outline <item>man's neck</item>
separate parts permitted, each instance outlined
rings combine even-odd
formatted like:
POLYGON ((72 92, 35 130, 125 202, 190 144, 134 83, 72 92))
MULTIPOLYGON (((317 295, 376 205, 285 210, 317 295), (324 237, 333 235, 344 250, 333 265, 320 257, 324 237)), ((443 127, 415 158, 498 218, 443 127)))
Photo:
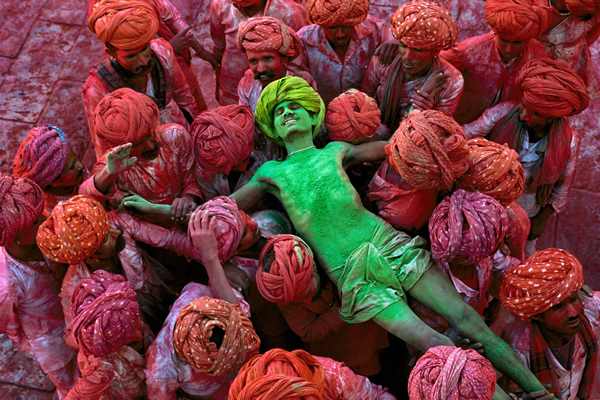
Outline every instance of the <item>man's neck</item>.
POLYGON ((288 155, 307 149, 314 147, 314 144, 312 138, 312 131, 310 134, 298 135, 298 138, 291 138, 285 142, 285 146, 287 150, 288 155))
POLYGON ((422 77, 427 75, 430 71, 433 65, 433 58, 429 67, 420 72, 416 74, 409 74, 405 72, 404 75, 403 79, 403 83, 407 83, 421 78, 422 77))
POLYGON ((541 333, 549 347, 561 347, 571 341, 575 334, 566 334, 560 333, 547 329, 543 324, 536 322, 533 323, 537 323, 541 333))
POLYGON ((538 142, 545 137, 549 130, 549 125, 540 125, 532 128, 527 128, 528 138, 530 143, 536 143, 538 142))
POLYGON ((52 194, 56 196, 66 196, 75 193, 77 187, 75 186, 63 187, 55 187, 49 186, 44 189, 45 192, 52 194))
POLYGON ((342 63, 345 59, 345 55, 349 46, 350 42, 350 39, 345 45, 341 46, 337 46, 332 43, 328 40, 329 43, 336 54, 339 58, 342 63))

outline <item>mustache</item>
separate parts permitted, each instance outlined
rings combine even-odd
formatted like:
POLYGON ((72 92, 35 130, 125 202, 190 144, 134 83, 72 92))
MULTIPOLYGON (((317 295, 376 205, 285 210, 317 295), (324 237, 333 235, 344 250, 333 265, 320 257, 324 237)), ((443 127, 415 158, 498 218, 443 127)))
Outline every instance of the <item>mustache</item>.
POLYGON ((147 65, 147 66, 139 68, 136 72, 140 74, 143 73, 150 71, 153 68, 154 64, 154 60, 152 59, 150 59, 147 65))
POLYGON ((276 76, 274 72, 270 70, 266 70, 268 71, 260 72, 256 72, 254 75, 254 79, 260 79, 261 76, 265 76, 268 78, 273 78, 276 76))

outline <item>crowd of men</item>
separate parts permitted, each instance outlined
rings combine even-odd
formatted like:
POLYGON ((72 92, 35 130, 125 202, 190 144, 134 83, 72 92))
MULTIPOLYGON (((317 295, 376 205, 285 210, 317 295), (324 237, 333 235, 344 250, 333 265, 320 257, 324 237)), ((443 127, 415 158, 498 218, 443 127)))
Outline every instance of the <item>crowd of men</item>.
POLYGON ((600 96, 588 46, 600 36, 599 0, 487 0, 485 17, 492 31, 457 42, 457 24, 440 4, 426 0, 406 1, 384 22, 369 15, 369 0, 211 0, 210 13, 211 50, 204 48, 169 0, 90 0, 87 26, 106 45, 81 92, 97 161, 89 172, 70 145, 69 133, 54 125, 33 127, 16 153, 11 175, 0 175, 0 333, 6 333, 19 349, 33 357, 56 386, 56 398, 74 400, 111 399, 357 399, 600 399, 600 372, 597 367, 600 326, 600 294, 584 285, 583 266, 567 250, 536 248, 550 216, 564 209, 573 182, 580 140, 568 121, 600 96), (214 67, 219 106, 209 110, 191 59, 196 55, 214 67))

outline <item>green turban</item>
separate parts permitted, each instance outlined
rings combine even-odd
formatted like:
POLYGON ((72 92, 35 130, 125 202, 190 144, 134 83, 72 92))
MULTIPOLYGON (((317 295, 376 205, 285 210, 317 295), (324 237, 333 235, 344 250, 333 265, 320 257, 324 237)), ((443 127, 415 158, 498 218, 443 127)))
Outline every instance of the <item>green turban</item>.
POLYGON ((275 131, 274 126, 274 112, 277 105, 286 101, 291 101, 297 103, 308 111, 317 115, 317 121, 313 129, 313 138, 317 135, 325 117, 325 106, 319 94, 302 78, 293 76, 287 76, 269 84, 262 92, 257 104, 255 114, 255 124, 259 127, 269 140, 281 145, 285 145, 282 140, 275 131))

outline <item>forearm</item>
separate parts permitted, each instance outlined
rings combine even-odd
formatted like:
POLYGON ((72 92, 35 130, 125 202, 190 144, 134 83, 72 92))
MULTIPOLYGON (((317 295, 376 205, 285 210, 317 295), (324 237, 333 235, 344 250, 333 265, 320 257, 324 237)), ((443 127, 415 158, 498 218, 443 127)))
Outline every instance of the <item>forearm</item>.
POLYGON ((106 194, 111 185, 112 185, 118 176, 115 174, 110 174, 105 166, 103 169, 94 176, 94 185, 96 189, 99 193, 106 194))
POLYGON ((388 141, 376 141, 374 142, 365 143, 352 148, 348 153, 348 161, 344 163, 344 167, 347 168, 352 166, 359 165, 365 162, 369 162, 380 161, 385 159, 386 155, 385 151, 385 147, 388 143, 388 141))
POLYGON ((217 253, 213 255, 204 255, 203 260, 209 279, 209 283, 214 297, 224 300, 232 304, 239 304, 239 301, 233 290, 229 284, 221 264, 218 259, 217 253))

